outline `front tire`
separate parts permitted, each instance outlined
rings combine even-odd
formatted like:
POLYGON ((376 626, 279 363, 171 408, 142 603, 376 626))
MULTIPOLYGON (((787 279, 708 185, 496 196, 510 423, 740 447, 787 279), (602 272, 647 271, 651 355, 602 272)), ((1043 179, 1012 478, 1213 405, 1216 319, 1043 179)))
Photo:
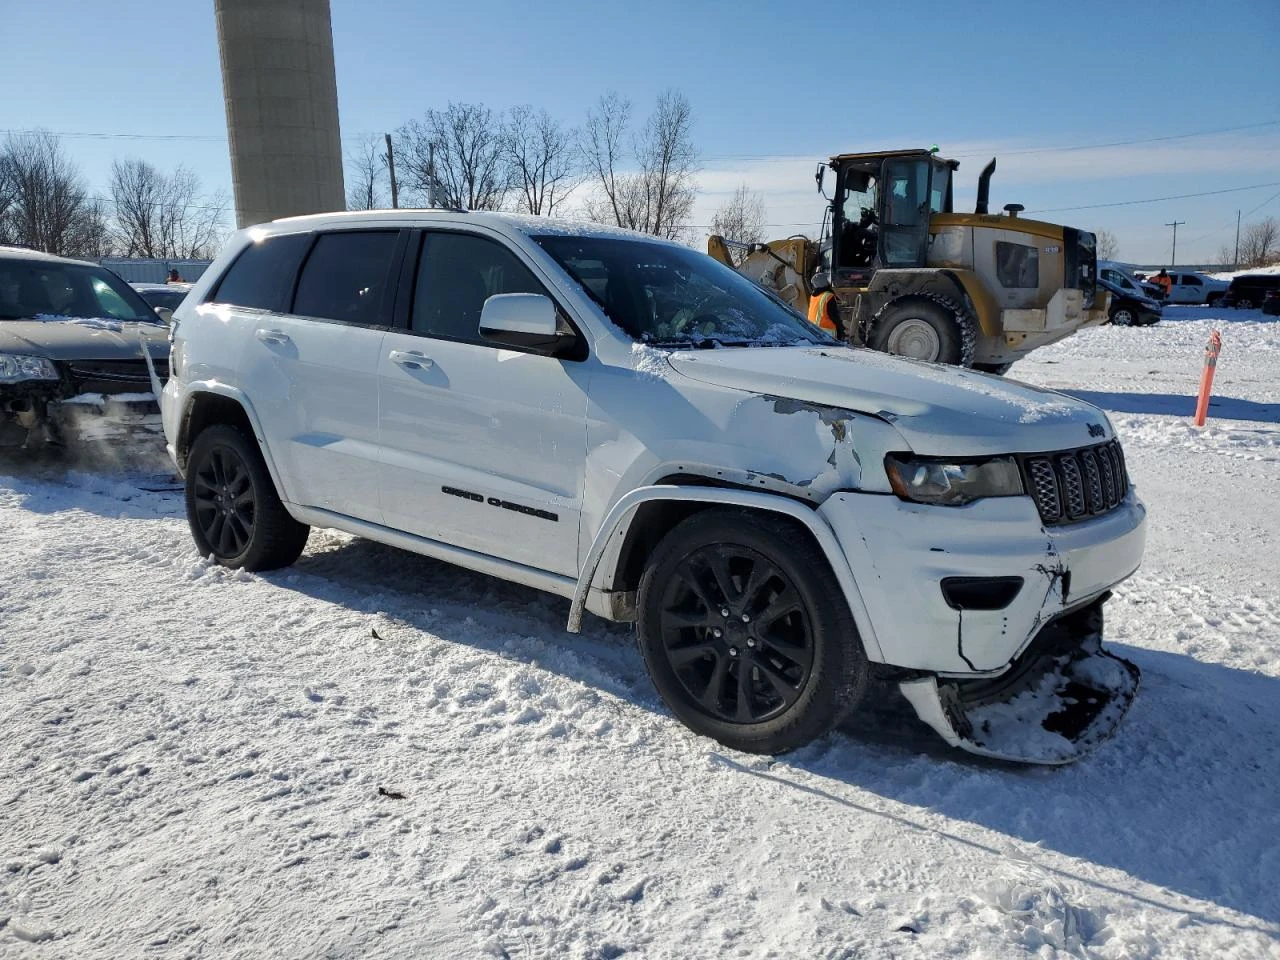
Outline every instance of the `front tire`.
POLYGON ((976 322, 962 305, 948 298, 930 295, 902 297, 885 304, 872 319, 867 343, 872 349, 914 359, 960 366, 972 366, 977 334, 976 322))
POLYGON ((1113 311, 1111 315, 1111 324, 1119 326, 1134 326, 1136 323, 1136 316, 1132 311, 1127 308, 1122 307, 1113 311))
POLYGON ((188 457, 185 488, 187 515, 192 535, 202 556, 210 556, 223 566, 251 571, 269 570, 291 565, 303 551, 311 528, 293 519, 282 504, 256 442, 234 426, 219 423, 204 430, 195 439, 188 457))
POLYGON ((681 522, 662 540, 650 558, 639 588, 638 640, 647 668, 660 695, 675 715, 694 731, 741 751, 773 754, 795 749, 830 731, 857 705, 865 688, 868 664, 848 606, 824 556, 811 539, 776 517, 727 509, 709 509, 681 522))

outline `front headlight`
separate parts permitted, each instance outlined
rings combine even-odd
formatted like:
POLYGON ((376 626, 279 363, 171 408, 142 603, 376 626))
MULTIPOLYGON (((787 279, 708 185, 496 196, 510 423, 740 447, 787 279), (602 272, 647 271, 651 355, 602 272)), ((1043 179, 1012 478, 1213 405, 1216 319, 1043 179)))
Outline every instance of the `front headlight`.
POLYGON ((950 462, 943 460, 892 454, 886 457, 885 466, 894 493, 903 500, 920 503, 958 506, 988 497, 1018 496, 1025 492, 1017 463, 1011 457, 1000 457, 978 462, 950 462))
POLYGON ((60 380, 58 372, 50 360, 42 357, 14 354, 0 353, 0 383, 11 383, 30 380, 60 380))

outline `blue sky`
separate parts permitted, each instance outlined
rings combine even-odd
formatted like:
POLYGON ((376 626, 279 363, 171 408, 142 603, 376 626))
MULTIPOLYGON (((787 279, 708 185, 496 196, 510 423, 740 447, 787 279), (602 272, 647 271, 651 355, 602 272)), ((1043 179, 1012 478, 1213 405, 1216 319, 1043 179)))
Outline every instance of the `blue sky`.
MULTIPOLYGON (((603 91, 615 89, 633 100, 642 116, 662 89, 676 86, 692 100, 703 170, 695 221, 703 224, 740 182, 764 194, 773 235, 800 232, 822 217, 812 178, 815 161, 836 151, 934 145, 961 161, 957 204, 970 203, 976 176, 989 155, 1001 157, 992 192, 994 205, 1020 201, 1029 212, 1274 184, 1265 188, 1154 203, 1043 213, 1045 219, 1116 232, 1124 259, 1162 263, 1169 256, 1170 220, 1179 219, 1178 261, 1203 261, 1234 240, 1236 210, 1280 216, 1280 0, 1141 3, 1047 2, 818 4, 706 0, 620 2, 471 0, 464 4, 331 0, 341 124, 348 145, 455 99, 502 108, 527 101, 575 124, 603 91), (1085 150, 1040 150, 1172 136, 1178 139, 1085 150), (1268 124, 1189 138, 1180 135, 1268 124)), ((0 106, 0 129, 183 137, 175 140, 69 137, 63 142, 101 194, 113 156, 137 155, 167 168, 185 162, 211 187, 231 188, 212 0, 82 2, 1 0, 8 94, 0 106)))

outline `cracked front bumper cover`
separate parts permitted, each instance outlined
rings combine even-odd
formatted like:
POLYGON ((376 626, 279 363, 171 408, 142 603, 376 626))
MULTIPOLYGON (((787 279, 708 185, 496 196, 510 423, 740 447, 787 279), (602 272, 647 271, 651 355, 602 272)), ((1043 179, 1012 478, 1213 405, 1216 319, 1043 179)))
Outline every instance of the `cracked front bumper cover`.
POLYGON ((1046 643, 1038 644, 1004 676, 990 681, 950 681, 931 676, 901 681, 900 688, 920 718, 952 745, 977 755, 1014 762, 1057 765, 1075 761, 1111 736, 1120 725, 1138 690, 1141 672, 1134 664, 1102 649, 1101 601, 1046 628, 1046 643))

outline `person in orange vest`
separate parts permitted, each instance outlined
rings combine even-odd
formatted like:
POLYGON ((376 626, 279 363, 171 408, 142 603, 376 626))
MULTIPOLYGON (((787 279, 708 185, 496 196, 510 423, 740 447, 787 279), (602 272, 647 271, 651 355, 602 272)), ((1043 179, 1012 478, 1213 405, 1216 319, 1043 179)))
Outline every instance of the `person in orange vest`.
POLYGON ((825 274, 818 274, 811 283, 813 292, 810 298, 808 310, 808 321, 834 337, 840 338, 838 305, 830 289, 830 278, 825 274))
POLYGON ((1151 281, 1160 286, 1163 291, 1163 297, 1167 299, 1172 285, 1172 281, 1166 270, 1161 269, 1157 275, 1151 281))

